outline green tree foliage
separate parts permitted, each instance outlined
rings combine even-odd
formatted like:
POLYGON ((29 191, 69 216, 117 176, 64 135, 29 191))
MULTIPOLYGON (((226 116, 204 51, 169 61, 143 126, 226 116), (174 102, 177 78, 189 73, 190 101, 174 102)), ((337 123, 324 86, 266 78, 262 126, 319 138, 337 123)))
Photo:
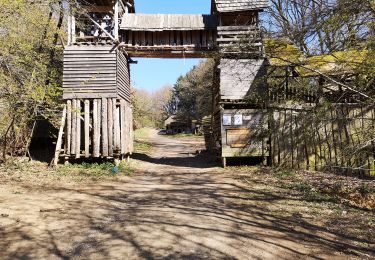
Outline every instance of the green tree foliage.
POLYGON ((340 96, 347 97, 354 94, 362 97, 363 101, 373 103, 375 99, 374 83, 375 73, 375 46, 374 42, 375 32, 375 2, 370 0, 270 0, 271 6, 269 10, 269 29, 267 33, 272 40, 267 42, 267 55, 270 60, 280 65, 288 65, 301 71, 307 72, 312 75, 321 76, 325 82, 339 86, 340 96))
POLYGON ((34 123, 38 116, 54 120, 56 115, 60 110, 57 101, 60 95, 62 61, 61 46, 57 46, 62 29, 64 13, 63 3, 58 0, 41 0, 37 1, 19 0, 0 0, 0 101, 1 105, 0 112, 0 142, 2 149, 3 161, 7 153, 25 154, 31 136, 34 123))
POLYGON ((205 116, 210 115, 212 111, 212 90, 213 78, 214 60, 207 60, 201 62, 185 75, 179 78, 174 86, 173 92, 173 96, 170 102, 170 108, 172 108, 172 113, 177 115, 178 119, 186 122, 190 122, 193 120, 200 120, 205 116))
POLYGON ((136 128, 149 127, 158 128, 162 128, 164 120, 170 115, 171 108, 170 107, 170 102, 172 95, 172 87, 167 85, 156 91, 151 93, 145 90, 141 90, 135 89, 133 91, 132 100, 134 120, 136 128))
POLYGON ((350 48, 361 48, 365 47, 366 43, 373 34, 374 8, 374 0, 270 0, 270 5, 269 14, 270 18, 267 22, 268 30, 269 35, 274 38, 279 37, 287 38, 306 55, 313 55, 328 54, 337 51, 341 51, 350 48))

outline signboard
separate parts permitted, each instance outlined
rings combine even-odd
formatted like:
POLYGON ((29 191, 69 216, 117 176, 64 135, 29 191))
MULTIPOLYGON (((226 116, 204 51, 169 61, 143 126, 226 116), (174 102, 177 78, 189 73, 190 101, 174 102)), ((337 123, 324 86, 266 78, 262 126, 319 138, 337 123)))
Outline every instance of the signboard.
POLYGON ((226 126, 231 126, 232 124, 232 116, 227 114, 224 114, 223 117, 223 125, 226 126))
POLYGON ((227 145, 228 145, 232 148, 242 148, 246 147, 249 143, 251 135, 251 130, 249 129, 228 129, 227 132, 227 145))
POLYGON ((234 125, 239 126, 243 125, 243 115, 241 114, 236 114, 238 115, 234 115, 234 125))

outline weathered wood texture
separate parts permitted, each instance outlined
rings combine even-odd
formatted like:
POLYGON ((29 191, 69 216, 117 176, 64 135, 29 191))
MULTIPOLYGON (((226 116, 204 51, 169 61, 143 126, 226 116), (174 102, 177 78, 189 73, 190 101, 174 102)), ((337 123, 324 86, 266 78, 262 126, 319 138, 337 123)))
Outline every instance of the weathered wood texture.
POLYGON ((204 57, 215 54, 216 36, 216 29, 218 22, 216 16, 210 15, 186 15, 164 14, 124 14, 121 28, 121 40, 124 44, 123 47, 131 56, 138 57, 169 57, 173 58, 194 57, 204 57))
POLYGON ((261 10, 267 8, 268 6, 268 0, 214 0, 214 6, 216 11, 219 12, 225 12, 244 11, 261 10))
POLYGON ((243 100, 249 98, 253 95, 254 96, 260 95, 265 89, 265 64, 265 59, 243 59, 239 60, 233 59, 221 59, 218 67, 220 70, 220 99, 225 100, 243 100))
POLYGON ((217 43, 220 53, 227 56, 238 55, 243 58, 245 57, 258 58, 263 57, 263 44, 261 34, 259 29, 257 25, 252 25, 250 26, 219 26, 217 29, 217 43))
POLYGON ((255 109, 223 109, 221 112, 221 142, 222 146, 221 153, 221 157, 264 157, 269 155, 268 138, 269 140, 268 131, 268 114, 267 110, 255 109))
POLYGON ((114 45, 83 45, 79 46, 76 45, 72 46, 67 46, 64 51, 63 91, 63 99, 80 99, 103 98, 122 98, 130 101, 130 84, 129 67, 127 59, 121 51, 116 49, 114 45))
POLYGON ((325 170, 341 172, 365 174, 375 174, 375 142, 371 141, 375 139, 375 106, 365 107, 344 104, 346 105, 335 105, 329 108, 274 108, 272 109, 271 132, 271 152, 273 165, 300 169, 317 170, 325 170))
POLYGON ((178 58, 189 57, 208 57, 216 55, 216 29, 210 29, 208 30, 173 31, 141 31, 143 32, 129 30, 121 32, 121 39, 124 44, 123 47, 132 57, 161 57, 165 58, 174 57, 178 58))
POLYGON ((117 63, 116 52, 112 50, 114 46, 67 46, 64 51, 63 91, 63 99, 92 98, 110 97, 115 98, 117 97, 116 84, 117 63))
POLYGON ((131 91, 130 88, 130 71, 129 64, 126 57, 125 56, 122 52, 118 52, 117 55, 117 92, 119 96, 129 102, 130 102, 131 91))
MULTIPOLYGON (((133 150, 133 127, 132 108, 131 103, 123 99, 115 99, 101 98, 102 99, 71 100, 67 100, 67 108, 73 103, 72 109, 65 109, 66 115, 64 118, 64 135, 68 135, 70 126, 73 130, 71 132, 72 138, 65 137, 63 152, 59 156, 76 159, 82 157, 107 158, 120 157, 132 154, 133 150), (71 118, 71 123, 69 124, 68 118, 71 118), (81 108, 81 104, 84 104, 84 109, 81 108), (122 139, 120 145, 118 139, 122 139), (83 129, 80 125, 84 125, 83 129), (67 147, 71 147, 70 151, 67 147)), ((60 142, 59 147, 62 146, 60 142)))
POLYGON ((186 31, 199 30, 216 29, 217 23, 217 17, 212 15, 188 14, 124 14, 122 19, 121 30, 146 31, 186 31))

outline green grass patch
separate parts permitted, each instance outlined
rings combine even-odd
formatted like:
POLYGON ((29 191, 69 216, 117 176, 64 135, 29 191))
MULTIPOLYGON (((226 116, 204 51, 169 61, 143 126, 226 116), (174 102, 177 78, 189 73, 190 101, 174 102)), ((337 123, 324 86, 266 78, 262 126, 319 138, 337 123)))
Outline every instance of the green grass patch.
POLYGON ((134 151, 137 153, 147 154, 151 151, 152 147, 151 144, 148 143, 144 141, 136 140, 134 142, 134 151))
POLYGON ((135 140, 143 139, 147 139, 150 135, 150 133, 151 129, 147 128, 140 128, 142 129, 138 129, 134 131, 134 136, 135 140))
POLYGON ((293 170, 283 169, 279 169, 281 170, 276 170, 274 173, 274 175, 278 178, 283 179, 287 179, 296 177, 296 172, 293 170))
POLYGON ((182 138, 195 138, 199 139, 203 137, 199 135, 189 134, 174 134, 172 135, 165 135, 166 137, 173 138, 177 138, 175 139, 182 138))
POLYGON ((117 166, 113 163, 108 162, 104 163, 84 163, 78 164, 70 164, 61 166, 57 168, 57 172, 62 175, 73 175, 85 177, 110 177, 122 175, 130 176, 134 171, 127 163, 122 162, 117 166))

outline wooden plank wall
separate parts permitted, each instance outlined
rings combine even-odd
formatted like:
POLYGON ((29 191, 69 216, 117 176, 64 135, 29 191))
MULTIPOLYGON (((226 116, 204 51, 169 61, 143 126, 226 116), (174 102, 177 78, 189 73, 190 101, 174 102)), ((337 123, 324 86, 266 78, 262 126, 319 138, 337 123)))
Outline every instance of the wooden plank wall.
POLYGON ((130 102, 131 91, 130 80, 130 70, 128 61, 124 54, 122 52, 118 52, 117 55, 117 90, 118 96, 126 100, 126 101, 130 102))
POLYGON ((313 108, 296 109, 288 108, 272 108, 273 118, 271 125, 271 147, 272 161, 273 165, 298 169, 317 170, 326 170, 359 174, 364 175, 375 175, 375 142, 370 140, 375 140, 375 106, 364 107, 356 106, 346 104, 344 105, 335 105, 329 108, 317 110, 313 108))
POLYGON ((132 108, 130 103, 124 99, 110 98, 102 98, 98 99, 83 99, 85 100, 75 99, 66 101, 67 107, 67 113, 64 134, 64 147, 60 157, 64 157, 68 159, 74 158, 74 159, 94 157, 95 158, 117 158, 129 155, 133 152, 133 127, 132 108))
POLYGON ((122 34, 122 41, 126 43, 127 48, 131 47, 131 46, 139 48, 143 46, 146 47, 170 47, 172 48, 178 46, 190 46, 194 48, 199 48, 204 49, 211 48, 215 45, 216 39, 216 31, 212 30, 194 30, 190 31, 127 31, 122 34))
POLYGON ((257 25, 252 25, 250 26, 219 26, 217 29, 217 43, 221 53, 224 54, 238 54, 242 57, 249 56, 262 57, 263 53, 263 44, 261 35, 260 30, 257 25))
POLYGON ((220 82, 220 99, 231 100, 243 100, 247 98, 251 94, 260 95, 263 90, 264 92, 264 77, 265 73, 264 69, 265 65, 265 59, 221 59, 218 68, 220 72, 219 76, 220 82))
POLYGON ((63 91, 63 99, 107 98, 116 98, 117 96, 116 90, 117 86, 116 76, 117 70, 117 62, 116 51, 114 50, 112 45, 104 45, 102 46, 91 45, 87 46, 67 46, 64 51, 63 91))

